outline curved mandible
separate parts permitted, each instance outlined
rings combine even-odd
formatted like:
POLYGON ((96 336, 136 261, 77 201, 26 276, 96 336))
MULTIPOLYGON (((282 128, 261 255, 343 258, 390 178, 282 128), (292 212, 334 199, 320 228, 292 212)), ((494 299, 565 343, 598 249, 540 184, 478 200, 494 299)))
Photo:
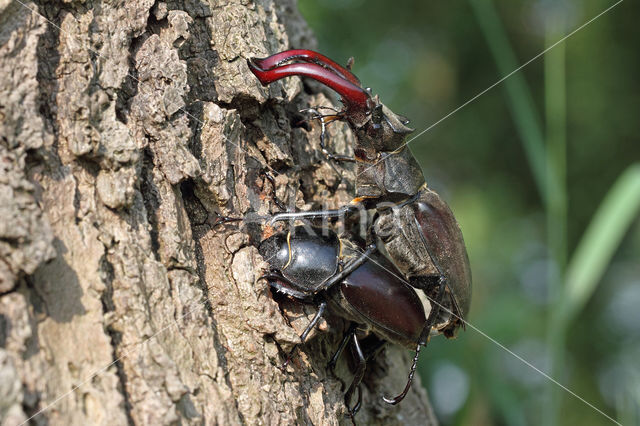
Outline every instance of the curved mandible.
POLYGON ((256 61, 253 57, 247 60, 250 69, 256 76, 264 86, 283 78, 291 76, 301 76, 311 78, 329 87, 340 94, 347 108, 367 112, 371 109, 371 103, 372 99, 368 93, 360 87, 334 71, 333 69, 319 65, 315 63, 296 63, 273 67, 265 70, 259 66, 260 58, 256 61))
POLYGON ((260 68, 264 70, 269 70, 285 63, 298 60, 311 63, 314 63, 330 70, 359 87, 361 87, 360 80, 348 69, 344 67, 327 57, 315 51, 304 49, 292 49, 275 54, 266 58, 252 58, 252 61, 260 68))

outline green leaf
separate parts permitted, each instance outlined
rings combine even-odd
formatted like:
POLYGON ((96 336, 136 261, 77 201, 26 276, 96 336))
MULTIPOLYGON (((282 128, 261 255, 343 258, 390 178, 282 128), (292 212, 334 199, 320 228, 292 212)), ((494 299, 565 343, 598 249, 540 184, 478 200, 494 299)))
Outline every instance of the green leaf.
POLYGON ((541 197, 546 204, 548 200, 547 188, 555 189, 558 184, 554 169, 547 169, 546 158, 542 128, 531 92, 521 70, 528 62, 521 62, 517 59, 503 25, 492 1, 482 0, 469 0, 502 77, 495 83, 504 84, 509 111, 512 116, 541 197))
POLYGON ((640 209, 640 163, 636 163, 623 172, 608 192, 589 225, 576 249, 567 269, 565 293, 565 302, 563 309, 567 323, 582 309, 595 290, 606 270, 622 239, 636 218, 640 209))

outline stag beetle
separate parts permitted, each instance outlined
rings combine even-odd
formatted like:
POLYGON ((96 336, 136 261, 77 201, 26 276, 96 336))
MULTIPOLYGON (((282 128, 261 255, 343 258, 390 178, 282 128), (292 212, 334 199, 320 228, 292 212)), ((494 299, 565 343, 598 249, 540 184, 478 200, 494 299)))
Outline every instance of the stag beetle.
POLYGON ((297 226, 293 231, 277 233, 263 241, 259 247, 259 252, 270 263, 271 271, 263 276, 276 291, 302 301, 316 303, 318 307, 316 314, 301 336, 301 343, 304 343, 309 333, 321 318, 328 306, 335 314, 359 325, 350 328, 329 364, 333 366, 347 343, 351 341, 357 357, 357 366, 353 380, 345 395, 345 400, 352 418, 360 407, 362 394, 358 391, 358 401, 353 408, 349 407, 350 399, 362 380, 366 365, 366 360, 360 345, 360 338, 372 333, 380 337, 380 347, 386 340, 413 350, 426 324, 436 325, 435 311, 427 300, 421 300, 413 288, 405 283, 400 272, 383 256, 367 247, 370 254, 363 263, 354 267, 353 259, 359 258, 363 248, 357 241, 339 237, 333 232, 324 232, 320 229, 297 226), (340 265, 350 265, 350 267, 340 269, 340 265))
MULTIPOLYGON (((454 336, 457 329, 465 325, 464 320, 469 310, 471 295, 471 270, 462 234, 451 210, 436 192, 428 188, 420 167, 407 146, 404 138, 414 130, 408 127, 408 119, 394 113, 379 101, 378 95, 372 97, 370 89, 363 89, 358 78, 350 72, 350 64, 345 68, 316 52, 298 49, 282 52, 264 59, 252 58, 247 60, 250 69, 264 86, 288 76, 303 76, 319 81, 341 95, 343 109, 331 115, 316 114, 324 129, 326 124, 338 120, 346 122, 355 135, 354 158, 339 156, 329 157, 335 160, 355 161, 356 165, 355 197, 350 204, 339 209, 304 212, 289 212, 276 214, 271 222, 297 219, 336 218, 355 213, 361 207, 375 211, 369 234, 372 238, 366 250, 350 260, 336 277, 343 279, 344 271, 353 272, 377 251, 390 260, 410 286, 423 292, 430 299, 433 309, 429 315, 439 319, 435 322, 425 321, 421 332, 413 343, 416 351, 405 389, 396 398, 383 398, 387 403, 396 404, 405 397, 410 388, 421 346, 426 346, 432 328, 449 338, 454 336)), ((306 288, 315 294, 328 288, 326 283, 336 283, 336 278, 329 278, 326 282, 306 288)), ((321 141, 324 150, 323 134, 321 141)))

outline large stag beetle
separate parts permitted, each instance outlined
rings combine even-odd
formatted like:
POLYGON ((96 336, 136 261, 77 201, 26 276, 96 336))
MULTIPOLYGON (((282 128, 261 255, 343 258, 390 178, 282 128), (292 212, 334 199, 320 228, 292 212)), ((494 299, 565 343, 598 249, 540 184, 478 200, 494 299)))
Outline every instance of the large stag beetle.
MULTIPOLYGON (((287 212, 274 215, 272 222, 301 219, 336 218, 351 214, 363 208, 375 212, 365 249, 357 249, 346 262, 339 263, 327 274, 325 261, 311 262, 310 269, 293 280, 284 281, 286 265, 271 263, 279 275, 270 277, 270 282, 293 297, 303 299, 328 292, 337 284, 342 292, 349 281, 360 280, 352 275, 366 273, 376 278, 387 277, 389 287, 406 289, 371 265, 371 260, 388 259, 394 268, 380 262, 384 269, 395 271, 410 288, 423 292, 430 302, 418 333, 415 328, 416 311, 410 306, 400 309, 406 298, 396 299, 397 293, 391 292, 384 304, 360 318, 384 339, 414 347, 416 352, 405 389, 396 398, 383 398, 389 404, 397 404, 406 396, 414 375, 421 346, 426 346, 431 334, 441 334, 453 338, 457 329, 464 326, 471 299, 471 272, 462 233, 450 209, 437 193, 427 187, 422 171, 404 140, 414 130, 407 127, 408 121, 390 110, 368 89, 362 88, 359 80, 351 71, 317 52, 306 50, 288 50, 263 59, 248 58, 248 66, 264 86, 286 77, 299 76, 313 79, 333 89, 342 97, 343 109, 328 115, 322 115, 313 110, 323 129, 320 145, 331 160, 356 162, 355 197, 350 204, 339 209, 304 212, 287 212), (324 126, 335 120, 345 121, 355 134, 354 158, 328 153, 324 141, 324 126), (383 306, 395 314, 406 313, 401 325, 411 331, 398 339, 386 333, 391 325, 387 320, 389 314, 383 306)), ((346 297, 348 309, 363 314, 359 307, 369 300, 357 301, 354 295, 346 297)), ((304 240, 301 245, 326 245, 328 250, 335 250, 335 242, 304 240)), ((370 284, 358 282, 365 292, 379 287, 378 280, 372 280, 370 284)), ((303 250, 288 244, 288 256, 303 250)), ((283 249, 282 242, 277 242, 274 249, 283 249)), ((321 305, 320 316, 325 308, 321 305)))

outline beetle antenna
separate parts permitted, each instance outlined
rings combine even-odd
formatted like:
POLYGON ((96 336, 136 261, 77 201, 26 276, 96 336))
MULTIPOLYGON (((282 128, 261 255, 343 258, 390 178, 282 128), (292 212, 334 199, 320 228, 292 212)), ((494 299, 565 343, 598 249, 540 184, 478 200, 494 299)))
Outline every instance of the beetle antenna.
POLYGON ((410 388, 417 366, 419 355, 421 349, 421 345, 419 343, 416 348, 416 351, 414 356, 407 383, 403 391, 397 396, 391 399, 383 396, 383 400, 388 404, 395 405, 402 401, 407 394, 410 388))

